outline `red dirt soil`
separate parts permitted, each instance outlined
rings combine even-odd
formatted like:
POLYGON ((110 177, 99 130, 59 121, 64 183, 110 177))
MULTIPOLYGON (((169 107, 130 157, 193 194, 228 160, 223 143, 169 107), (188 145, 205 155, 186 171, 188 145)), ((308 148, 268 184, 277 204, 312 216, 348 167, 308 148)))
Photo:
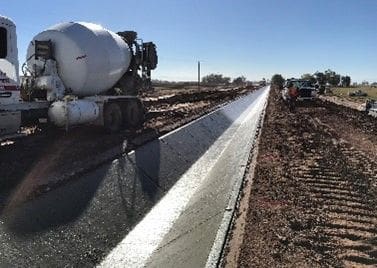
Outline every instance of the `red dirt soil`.
POLYGON ((225 254, 222 266, 231 267, 377 267, 377 119, 360 112, 331 103, 318 101, 308 104, 298 106, 294 112, 290 112, 281 100, 277 89, 272 88, 259 143, 259 150, 254 175, 247 175, 248 182, 244 190, 225 254))

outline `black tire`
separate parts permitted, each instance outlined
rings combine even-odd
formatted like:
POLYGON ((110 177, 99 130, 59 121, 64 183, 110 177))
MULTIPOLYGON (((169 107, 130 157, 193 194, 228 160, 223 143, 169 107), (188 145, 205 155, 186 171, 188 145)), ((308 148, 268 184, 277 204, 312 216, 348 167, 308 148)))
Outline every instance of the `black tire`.
POLYGON ((117 132, 121 129, 123 124, 123 120, 122 111, 120 107, 117 103, 109 103, 105 105, 103 117, 104 117, 104 124, 105 130, 109 132, 109 133, 113 133, 117 132))
POLYGON ((145 113, 144 108, 142 104, 139 100, 131 100, 126 103, 125 110, 125 122, 124 122, 127 128, 137 128, 142 126, 145 120, 145 113))

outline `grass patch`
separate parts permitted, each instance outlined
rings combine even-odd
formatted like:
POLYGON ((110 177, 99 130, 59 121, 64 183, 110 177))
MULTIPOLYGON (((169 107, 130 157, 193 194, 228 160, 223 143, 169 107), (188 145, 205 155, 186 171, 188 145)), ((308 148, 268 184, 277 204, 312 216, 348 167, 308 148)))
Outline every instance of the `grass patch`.
POLYGON ((360 102, 365 102, 366 99, 372 99, 377 100, 377 88, 373 87, 350 87, 346 88, 340 87, 335 87, 337 88, 332 88, 332 90, 333 94, 339 97, 345 98, 349 100, 360 102), (348 94, 350 92, 356 91, 357 90, 361 90, 369 95, 365 96, 367 97, 349 97, 348 94))

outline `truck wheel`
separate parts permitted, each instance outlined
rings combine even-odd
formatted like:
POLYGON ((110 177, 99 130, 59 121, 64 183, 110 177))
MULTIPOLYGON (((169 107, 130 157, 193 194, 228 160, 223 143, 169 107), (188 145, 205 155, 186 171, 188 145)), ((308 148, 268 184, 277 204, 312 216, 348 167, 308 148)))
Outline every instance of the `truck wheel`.
POLYGON ((144 114, 144 108, 141 102, 139 101, 133 100, 128 102, 127 103, 125 109, 125 123, 128 128, 137 128, 142 126, 144 122, 145 119, 144 114))
POLYGON ((116 132, 120 130, 122 126, 122 112, 120 106, 116 103, 108 103, 104 108, 104 126, 107 131, 111 133, 112 133, 116 132))

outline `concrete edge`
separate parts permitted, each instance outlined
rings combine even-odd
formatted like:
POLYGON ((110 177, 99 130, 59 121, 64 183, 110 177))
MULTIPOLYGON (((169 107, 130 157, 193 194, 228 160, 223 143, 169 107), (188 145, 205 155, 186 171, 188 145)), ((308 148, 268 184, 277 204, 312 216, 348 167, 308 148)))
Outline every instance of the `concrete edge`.
MULTIPOLYGON (((144 217, 132 230, 102 261, 98 266, 109 267, 144 267, 167 233, 175 222, 176 216, 181 214, 182 210, 186 207, 186 203, 178 209, 172 208, 167 204, 162 205, 165 200, 174 200, 174 198, 168 198, 167 194, 176 192, 176 188, 180 189, 185 180, 182 180, 182 175, 187 177, 186 181, 193 181, 188 174, 189 170, 194 170, 195 177, 201 178, 198 174, 209 171, 201 165, 193 165, 193 163, 197 163, 199 158, 192 159, 179 156, 172 160, 170 152, 177 150, 181 152, 190 152, 193 150, 192 146, 181 146, 182 142, 182 136, 191 137, 197 136, 195 139, 189 138, 184 144, 191 141, 198 145, 204 145, 198 147, 205 147, 209 144, 213 146, 214 141, 225 146, 223 140, 219 138, 219 134, 228 136, 239 129, 238 125, 248 118, 250 101, 258 99, 263 95, 263 102, 259 101, 257 106, 258 116, 253 116, 253 136, 246 139, 249 148, 251 148, 257 128, 260 116, 267 101, 268 94, 263 88, 261 92, 253 92, 241 99, 224 106, 220 109, 216 111, 187 124, 187 125, 159 138, 166 141, 162 143, 162 148, 167 148, 169 152, 169 158, 163 158, 171 162, 183 161, 190 164, 190 168, 185 170, 182 174, 178 175, 179 180, 174 180, 174 188, 167 188, 168 192, 144 217), (213 128, 213 133, 201 130, 208 130, 208 124, 213 126, 217 125, 218 127, 213 128), (179 131, 192 127, 198 130, 193 132, 179 131), (169 206, 169 214, 159 212, 169 206), (161 214, 164 217, 160 226, 156 229, 157 224, 160 222, 161 214), (199 143, 197 144, 198 137, 202 136, 199 143), (170 214, 172 220, 166 220, 170 214), (204 139, 202 135, 206 136, 209 140, 204 139), (173 149, 172 145, 178 145, 173 149), (153 225, 154 228, 147 227, 153 225), (144 236, 144 240, 139 238, 144 236), (124 252, 129 252, 125 256, 124 252), (202 120, 202 124, 198 125, 202 120)), ((222 213, 229 200, 229 196, 235 187, 234 181, 227 191, 227 197, 223 202, 216 228, 212 232, 212 236, 204 257, 200 266, 204 266, 208 258, 208 254, 212 248, 213 242, 218 231, 218 226, 223 217, 222 213)), ((162 176, 165 181, 169 182, 170 174, 162 175, 166 172, 160 169, 158 174, 152 174, 148 177, 153 179, 155 175, 162 176)), ((246 168, 250 149, 244 151, 242 162, 246 168)), ((240 180, 243 177, 244 167, 238 173, 236 180, 240 180)), ((146 173, 148 173, 148 166, 144 167, 140 161, 138 168, 140 168, 146 173)), ((196 153, 203 157, 202 152, 208 153, 208 148, 203 151, 201 149, 196 153)), ((140 148, 145 154, 149 154, 151 151, 140 148)), ((218 150, 212 151, 218 157, 218 150)), ((217 146, 222 151, 224 146, 217 146)), ((182 198, 188 200, 190 198, 182 198)))
MULTIPOLYGON (((120 157, 130 154, 134 153, 135 149, 129 150, 127 148, 128 140, 126 140, 122 147, 118 146, 114 146, 99 154, 90 162, 88 162, 66 174, 54 173, 47 178, 46 182, 38 185, 36 187, 30 194, 27 199, 32 199, 38 196, 51 190, 67 183, 73 179, 84 174, 89 171, 98 167, 104 164, 114 161, 120 157)), ((167 136, 179 131, 184 128, 199 121, 203 118, 212 114, 214 114, 220 110, 230 105, 234 102, 241 99, 251 93, 255 92, 262 88, 258 88, 252 91, 251 91, 244 95, 240 95, 229 101, 216 105, 209 110, 203 114, 188 122, 186 122, 168 132, 158 135, 158 134, 151 139, 147 139, 144 143, 140 144, 139 148, 140 147, 156 139, 161 140, 167 136)), ((10 138, 7 135, 5 141, 10 138)), ((0 142, 4 141, 0 137, 0 142)), ((23 134, 20 138, 24 137, 23 134)))
POLYGON ((244 174, 241 180, 238 181, 232 191, 228 205, 225 212, 212 247, 206 263, 206 268, 211 268, 218 267, 224 257, 224 250, 230 238, 229 234, 232 227, 235 221, 236 217, 236 213, 241 197, 242 190, 246 180, 246 174, 254 171, 256 160, 258 153, 258 145, 263 125, 269 98, 270 92, 268 92, 267 100, 264 106, 263 111, 258 121, 258 125, 256 130, 256 134, 254 138, 249 157, 250 168, 245 168, 244 174))

